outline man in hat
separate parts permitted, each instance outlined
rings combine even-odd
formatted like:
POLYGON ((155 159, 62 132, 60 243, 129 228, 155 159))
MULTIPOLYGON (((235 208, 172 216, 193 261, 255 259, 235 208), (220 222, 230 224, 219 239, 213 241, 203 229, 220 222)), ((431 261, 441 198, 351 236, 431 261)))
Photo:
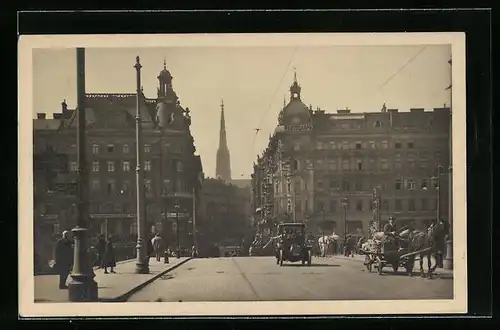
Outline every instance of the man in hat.
POLYGON ((389 219, 388 223, 384 225, 384 230, 383 230, 386 235, 394 236, 396 231, 395 220, 395 219, 392 215, 389 219))
POLYGON ((59 289, 67 289, 66 282, 67 278, 71 270, 73 263, 73 250, 72 243, 69 237, 69 231, 63 231, 62 238, 57 241, 55 247, 55 269, 59 275, 59 289))

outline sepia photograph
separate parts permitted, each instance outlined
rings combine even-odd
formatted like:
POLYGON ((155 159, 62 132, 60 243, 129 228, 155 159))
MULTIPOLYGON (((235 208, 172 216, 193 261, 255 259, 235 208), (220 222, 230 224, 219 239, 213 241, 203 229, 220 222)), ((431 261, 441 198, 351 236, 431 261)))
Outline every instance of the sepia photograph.
POLYGON ((19 43, 19 199, 19 297, 20 316, 142 316, 320 315, 462 313, 467 311, 465 84, 465 35, 456 33, 326 34, 295 34, 22 36, 19 43))

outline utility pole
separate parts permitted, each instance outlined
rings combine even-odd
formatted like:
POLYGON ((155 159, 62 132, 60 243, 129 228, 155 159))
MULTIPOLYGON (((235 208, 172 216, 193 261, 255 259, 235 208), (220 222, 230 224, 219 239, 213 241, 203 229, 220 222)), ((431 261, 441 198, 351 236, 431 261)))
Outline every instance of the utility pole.
POLYGON ((68 295, 69 301, 76 302, 94 302, 98 300, 98 289, 97 284, 94 280, 95 275, 93 270, 89 253, 88 238, 88 231, 87 229, 89 217, 88 202, 88 175, 86 159, 86 140, 85 75, 85 48, 76 48, 77 66, 77 113, 78 117, 77 136, 78 194, 78 198, 77 209, 78 213, 76 227, 72 230, 74 237, 74 261, 71 275, 71 280, 68 287, 68 295))
POLYGON ((146 224, 144 198, 144 184, 142 164, 143 157, 142 128, 140 110, 140 104, 142 91, 141 88, 141 73, 140 71, 142 67, 139 56, 137 56, 135 66, 136 72, 137 88, 136 111, 136 190, 137 227, 137 259, 135 272, 138 274, 149 274, 149 268, 147 254, 147 243, 146 224))
MULTIPOLYGON (((443 267, 450 270, 453 269, 453 170, 453 162, 452 139, 452 108, 452 86, 451 82, 448 88, 450 91, 450 104, 449 127, 449 156, 448 179, 448 220, 449 228, 448 239, 446 242, 446 254, 444 260, 443 267)), ((450 72, 452 65, 452 58, 447 62, 450 66, 450 72)), ((452 77, 452 74, 449 75, 452 77)))
POLYGON ((180 207, 179 203, 177 203, 174 205, 176 216, 176 235, 177 247, 176 256, 178 260, 180 257, 181 248, 180 243, 179 218, 179 213, 180 207))

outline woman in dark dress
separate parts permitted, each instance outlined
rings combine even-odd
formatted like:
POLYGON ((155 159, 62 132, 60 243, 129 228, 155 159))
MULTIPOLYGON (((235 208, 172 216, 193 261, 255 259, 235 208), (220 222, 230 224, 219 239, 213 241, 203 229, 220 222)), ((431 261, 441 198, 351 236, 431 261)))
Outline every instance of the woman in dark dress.
POLYGON ((116 261, 115 257, 113 244, 110 236, 108 236, 106 240, 106 243, 103 257, 101 266, 104 270, 104 274, 108 274, 107 268, 109 267, 111 273, 115 273, 114 268, 116 265, 116 261))
POLYGON ((104 235, 99 235, 98 240, 96 247, 97 257, 97 266, 100 268, 102 265, 106 247, 106 241, 104 237, 104 235))

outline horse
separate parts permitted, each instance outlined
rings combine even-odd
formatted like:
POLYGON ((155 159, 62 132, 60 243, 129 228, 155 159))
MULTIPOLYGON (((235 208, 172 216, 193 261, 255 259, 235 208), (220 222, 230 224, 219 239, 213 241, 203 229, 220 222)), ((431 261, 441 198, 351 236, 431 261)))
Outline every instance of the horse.
POLYGON ((339 237, 337 234, 333 233, 330 235, 326 235, 318 238, 318 244, 320 248, 321 257, 326 257, 327 251, 330 244, 335 241, 339 239, 339 237))
MULTIPOLYGON (((441 257, 444 251, 444 243, 446 231, 445 223, 439 222, 433 224, 425 231, 416 230, 409 233, 408 242, 409 253, 423 250, 427 250, 419 253, 419 261, 421 276, 426 277, 423 267, 423 258, 427 256, 427 262, 428 266, 427 277, 432 280, 433 273, 437 267, 439 258, 441 257), (435 257, 436 263, 433 267, 431 257, 435 257)), ((413 265, 415 260, 415 255, 409 256, 409 265, 413 265)), ((413 267, 408 267, 407 271, 409 276, 412 276, 413 267)))

